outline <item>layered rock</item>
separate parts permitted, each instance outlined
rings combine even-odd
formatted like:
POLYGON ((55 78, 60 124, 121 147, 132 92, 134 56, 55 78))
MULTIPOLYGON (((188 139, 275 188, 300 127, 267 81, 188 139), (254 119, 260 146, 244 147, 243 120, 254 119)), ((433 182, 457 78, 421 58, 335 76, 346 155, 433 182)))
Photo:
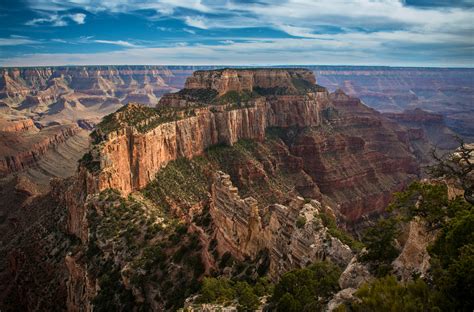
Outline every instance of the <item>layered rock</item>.
MULTIPOLYGON (((319 259, 329 259, 345 268, 354 255, 349 247, 330 234, 319 215, 325 210, 344 217, 348 223, 355 223, 368 214, 378 214, 390 199, 394 191, 402 189, 418 172, 418 167, 402 128, 395 126, 378 113, 340 91, 330 94, 324 89, 317 88, 292 89, 296 83, 283 87, 279 86, 280 76, 261 83, 266 89, 281 88, 276 94, 258 93, 260 86, 249 85, 249 78, 229 75, 224 82, 214 81, 207 85, 201 85, 202 73, 196 73, 197 78, 190 79, 190 88, 184 92, 165 97, 155 111, 132 104, 109 116, 98 126, 93 138, 96 143, 90 154, 82 160, 77 178, 56 189, 55 193, 68 207, 68 230, 86 245, 89 239, 90 230, 87 217, 89 199, 106 189, 113 188, 126 195, 145 187, 161 169, 172 161, 183 157, 189 159, 205 154, 207 148, 217 144, 233 145, 242 138, 258 142, 261 149, 247 158, 226 163, 233 167, 232 178, 221 171, 213 178, 209 203, 218 256, 229 253, 240 261, 247 259, 256 260, 263 253, 268 254, 270 275, 276 276, 292 268, 304 266, 319 259), (270 180, 269 175, 286 167, 284 178, 294 189, 277 198, 285 199, 266 204, 260 198, 242 197, 232 181, 242 181, 249 188, 261 186, 258 181, 270 180), (298 191, 334 203, 333 209, 328 209, 315 200, 307 200, 297 196, 298 191), (215 90, 210 93, 195 92, 190 90, 215 90), (229 102, 229 92, 237 98, 229 102), (257 92, 249 97, 247 92, 257 92)), ((87 273, 74 266, 72 275, 79 275, 69 282, 71 309, 85 307, 79 301, 95 289, 87 280, 87 273)), ((188 222, 205 204, 201 202, 182 210, 180 199, 168 199, 163 199, 175 213, 188 222)), ((195 225, 194 229, 205 246, 211 246, 209 233, 195 225)), ((207 273, 216 265, 209 252, 205 250, 200 257, 205 260, 207 273)), ((269 189, 284 193, 284 187, 269 189)), ((104 252, 113 256, 105 243, 104 252)), ((142 301, 143 295, 137 292, 137 298, 142 301)))
POLYGON ((400 133, 407 133, 400 128, 381 117, 378 113, 362 104, 358 99, 347 96, 341 90, 330 95, 332 105, 322 112, 328 126, 298 133, 287 139, 292 154, 302 158, 305 172, 309 174, 318 185, 322 193, 328 195, 341 205, 339 209, 349 222, 358 220, 364 215, 381 212, 388 203, 392 197, 393 192, 400 190, 419 173, 417 160, 412 153, 409 143, 400 139, 400 133))
POLYGON ((418 154, 424 154, 424 157, 429 161, 431 149, 435 146, 438 149, 448 151, 457 147, 458 143, 455 138, 456 134, 448 128, 445 122, 445 118, 443 115, 426 111, 418 108, 411 110, 406 110, 400 113, 384 113, 383 115, 391 120, 404 127, 408 130, 408 139, 415 142, 415 148, 419 149, 418 154))
POLYGON ((234 257, 242 260, 249 256, 253 260, 262 250, 268 250, 270 259, 270 273, 275 277, 291 269, 305 266, 317 260, 329 259, 343 267, 348 264, 353 254, 350 248, 338 239, 329 235, 328 230, 323 225, 319 215, 321 208, 321 204, 315 200, 305 204, 303 197, 295 197, 287 206, 276 203, 267 207, 259 207, 257 201, 251 197, 243 199, 239 196, 238 189, 233 186, 229 175, 222 172, 217 172, 212 188, 212 199, 210 212, 216 227, 216 236, 220 253, 231 252, 234 257))
POLYGON ((0 144, 1 148, 0 157, 0 176, 4 176, 14 172, 17 172, 33 166, 38 162, 47 151, 63 143, 80 132, 81 130, 77 125, 57 126, 48 127, 40 130, 34 125, 32 120, 16 121, 3 123, 2 131, 0 131, 0 144))
POLYGON ((240 92, 245 91, 252 91, 260 89, 265 89, 288 88, 295 93, 297 90, 297 82, 306 83, 311 85, 317 83, 313 73, 305 69, 276 69, 270 68, 257 70, 245 69, 226 69, 210 71, 195 71, 192 76, 186 80, 185 89, 209 89, 216 90, 220 96, 232 91, 240 92))
MULTIPOLYGON (((250 139, 263 141, 266 129, 270 127, 304 127, 317 126, 321 124, 320 112, 328 103, 328 94, 324 89, 314 92, 277 96, 259 96, 248 101, 241 107, 234 107, 235 103, 219 105, 210 105, 193 109, 189 116, 175 121, 161 123, 147 131, 138 131, 136 125, 123 127, 119 130, 108 133, 103 143, 97 147, 95 158, 100 161, 100 169, 97 180, 97 192, 108 188, 114 188, 126 194, 143 187, 152 180, 159 169, 170 161, 182 157, 190 158, 202 154, 206 148, 216 144, 224 144, 231 145, 240 139, 250 139)), ((277 70, 269 73, 282 73, 275 77, 275 83, 270 78, 263 86, 281 84, 280 77, 287 77, 286 84, 291 76, 311 77, 311 73, 303 70, 291 71, 277 70)), ((203 72, 197 72, 190 80, 189 85, 198 87, 193 80, 202 81, 203 72)), ((180 110, 182 99, 177 102, 166 98, 162 100, 180 110)), ((266 71, 258 69, 255 80, 259 83, 266 71)), ((130 105, 127 109, 133 111, 137 106, 130 105)), ((308 83, 315 80, 313 75, 312 78, 306 78, 308 83)), ((144 123, 154 123, 152 119, 144 123)))

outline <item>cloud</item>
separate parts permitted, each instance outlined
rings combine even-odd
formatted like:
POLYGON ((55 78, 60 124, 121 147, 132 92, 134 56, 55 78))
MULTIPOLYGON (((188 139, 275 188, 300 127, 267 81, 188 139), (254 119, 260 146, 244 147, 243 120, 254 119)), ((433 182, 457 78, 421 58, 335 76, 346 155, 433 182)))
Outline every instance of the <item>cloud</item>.
MULTIPOLYGON (((433 47, 443 44, 438 42, 435 37, 424 38, 421 47, 416 41, 422 38, 421 36, 410 41, 404 41, 405 32, 381 32, 363 35, 341 34, 329 40, 327 35, 317 38, 302 39, 298 38, 289 38, 213 44, 183 45, 177 44, 168 47, 131 49, 117 51, 96 53, 89 53, 29 54, 0 60, 2 66, 35 66, 58 65, 88 65, 93 58, 95 64, 111 65, 116 64, 148 64, 165 65, 169 64, 186 65, 272 65, 291 64, 295 65, 328 64, 415 66, 464 66, 470 62, 470 57, 447 58, 439 54, 433 47), (401 51, 395 51, 393 47, 385 45, 386 41, 401 42, 401 51), (423 59, 420 64, 419 53, 423 53, 423 59)), ((469 47, 453 39, 452 44, 458 50, 469 47)))
POLYGON ((289 25, 281 24, 277 25, 274 25, 278 28, 288 34, 292 36, 298 37, 309 38, 313 38, 317 37, 316 35, 312 33, 312 29, 304 27, 297 27, 289 25))
POLYGON ((81 13, 71 14, 62 15, 54 14, 41 18, 36 18, 29 21, 24 24, 28 26, 32 26, 47 25, 55 27, 63 27, 68 25, 67 19, 74 21, 77 25, 85 24, 86 15, 81 13))
POLYGON ((38 43, 38 41, 32 40, 24 36, 12 35, 8 38, 0 38, 0 46, 14 46, 30 44, 34 44, 38 43))
POLYGON ((78 24, 84 24, 85 22, 86 15, 81 13, 76 13, 78 14, 73 14, 69 15, 70 20, 71 19, 78 24))
POLYGON ((185 23, 189 26, 202 29, 208 29, 207 22, 205 18, 201 16, 192 17, 188 16, 187 15, 184 19, 185 23))
MULTIPOLYGON (((85 14, 69 14, 74 8, 86 12, 128 13, 140 16, 153 24, 156 20, 179 20, 184 23, 186 28, 180 25, 171 45, 155 52, 163 56, 163 60, 144 55, 150 62, 179 63, 180 59, 168 56, 167 52, 184 53, 182 61, 192 63, 211 61, 222 62, 238 51, 243 55, 236 55, 236 61, 247 57, 249 62, 277 62, 281 59, 284 63, 301 60, 319 63, 332 61, 339 64, 346 62, 352 64, 387 63, 401 65, 414 64, 416 58, 419 63, 428 65, 459 64, 474 66, 474 41, 472 35, 474 31, 474 9, 472 0, 445 1, 441 0, 338 0, 329 1, 297 0, 216 1, 206 0, 153 0, 27 0, 29 7, 44 16, 31 21, 28 25, 41 25, 64 26, 73 21, 78 24, 86 22, 85 14), (242 36, 242 41, 208 45, 177 47, 175 43, 183 40, 183 31, 194 34, 197 42, 223 41, 242 36), (262 37, 275 36, 269 40, 255 39, 262 30, 262 37), (236 30, 254 28, 254 33, 236 30), (205 50, 209 53, 209 57, 199 52, 205 50), (248 55, 243 47, 252 51, 248 55), (284 62, 280 55, 289 60, 284 62)), ((125 41, 113 41, 101 40, 105 43, 135 49, 135 44, 125 41)), ((118 62, 127 51, 121 50, 119 54, 113 54, 118 62)), ((80 61, 82 57, 70 53, 80 61)))
POLYGON ((106 40, 105 40, 93 40, 93 42, 98 43, 115 45, 124 47, 133 48, 137 48, 141 46, 125 41, 121 40, 114 41, 106 40))
POLYGON ((183 31, 191 34, 196 34, 196 31, 192 30, 193 29, 183 28, 183 31))
POLYGON ((54 38, 50 40, 53 42, 60 43, 69 43, 65 40, 57 38, 54 38))

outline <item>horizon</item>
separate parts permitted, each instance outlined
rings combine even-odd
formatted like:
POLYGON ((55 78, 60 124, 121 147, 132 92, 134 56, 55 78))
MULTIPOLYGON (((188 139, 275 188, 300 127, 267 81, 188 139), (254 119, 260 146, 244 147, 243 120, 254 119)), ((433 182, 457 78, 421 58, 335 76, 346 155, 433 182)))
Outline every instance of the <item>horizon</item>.
POLYGON ((381 65, 360 65, 338 64, 286 64, 264 65, 257 64, 239 65, 222 64, 216 65, 202 64, 204 65, 190 64, 181 64, 183 65, 175 64, 66 64, 64 65, 52 65, 12 66, 0 66, 1 69, 13 69, 36 68, 51 68, 84 67, 126 67, 128 66, 133 67, 160 66, 169 68, 178 67, 193 67, 204 68, 209 67, 209 70, 216 69, 235 68, 244 69, 277 68, 287 69, 294 68, 319 67, 323 68, 326 67, 331 67, 370 68, 404 69, 410 68, 417 69, 445 69, 447 70, 452 69, 456 70, 460 69, 469 70, 474 70, 474 65, 470 67, 452 66, 403 66, 381 65))
POLYGON ((98 66, 138 65, 145 64, 161 66, 248 66, 277 66, 281 64, 294 64, 298 66, 376 66, 430 68, 474 68, 474 22, 474 0, 443 1, 433 0, 334 1, 326 4, 308 0, 248 0, 242 1, 230 0, 223 3, 203 0, 169 1, 124 0, 99 2, 92 0, 22 0, 18 1, 6 0, 0 6, 0 67, 98 66))

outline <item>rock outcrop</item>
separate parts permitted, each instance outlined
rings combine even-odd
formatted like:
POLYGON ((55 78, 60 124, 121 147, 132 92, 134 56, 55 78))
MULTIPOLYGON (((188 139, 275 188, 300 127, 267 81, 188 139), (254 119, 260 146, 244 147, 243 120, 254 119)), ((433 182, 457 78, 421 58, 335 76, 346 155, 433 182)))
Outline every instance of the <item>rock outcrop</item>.
POLYGON ((430 256, 427 250, 429 244, 433 243, 437 236, 438 231, 430 231, 427 226, 420 220, 414 219, 408 223, 407 230, 407 237, 400 255, 393 261, 392 265, 397 275, 404 281, 409 280, 416 276, 424 277, 430 268, 430 256))
POLYGON ((238 189, 233 186, 229 175, 219 171, 215 177, 215 181, 212 186, 212 199, 210 212, 217 229, 216 237, 218 242, 218 248, 222 254, 229 251, 235 257, 242 260, 248 257, 255 259, 258 253, 265 249, 269 251, 270 259, 270 273, 275 277, 291 269, 305 266, 317 260, 330 259, 344 268, 353 256, 352 250, 338 239, 331 236, 323 225, 319 216, 321 205, 316 199, 306 203, 302 197, 295 197, 287 206, 276 203, 267 207, 259 207, 257 201, 251 197, 243 199, 239 196, 238 189))
POLYGON ((17 172, 33 166, 39 161, 46 152, 73 137, 82 130, 76 125, 53 126, 41 129, 37 128, 31 119, 26 120, 10 121, 6 120, 0 121, 0 176, 5 176, 14 172, 17 172))
MULTIPOLYGON (((232 146, 240 140, 247 139, 259 144, 259 151, 240 161, 227 161, 232 177, 219 171, 212 179, 209 198, 209 214, 213 222, 212 235, 196 225, 192 227, 204 245, 209 247, 215 239, 217 256, 229 254, 239 261, 256 260, 263 254, 267 255, 269 273, 275 277, 290 269, 304 266, 319 259, 330 259, 344 268, 353 259, 353 250, 332 235, 319 214, 334 214, 353 224, 368 214, 377 214, 391 198, 393 192, 402 188, 418 173, 419 168, 406 140, 402 140, 404 131, 358 100, 340 91, 330 94, 324 88, 314 85, 314 77, 304 72, 278 69, 275 75, 264 79, 258 74, 239 76, 239 71, 198 72, 189 82, 190 88, 163 98, 156 110, 131 104, 108 116, 97 127, 92 138, 95 142, 91 151, 82 159, 77 176, 66 183, 56 186, 53 192, 68 209, 68 232, 80 238, 82 246, 88 246, 90 231, 88 212, 92 211, 90 199, 108 189, 114 189, 124 196, 143 189, 172 161, 182 158, 192 159, 198 156, 204 157, 208 148, 221 144, 232 146), (280 176, 294 188, 286 194, 276 194, 275 198, 284 200, 267 203, 260 198, 242 197, 232 181, 242 182, 248 187, 258 186, 278 170, 286 172, 280 176), (332 209, 327 208, 318 201, 297 196, 299 191, 332 203, 332 209), (218 80, 204 83, 204 77, 218 80)), ((94 292, 93 282, 87 280, 87 272, 75 267, 82 266, 74 254, 68 263, 77 276, 69 284, 71 310, 86 308, 80 301, 94 292)), ((205 200, 185 209, 179 206, 181 199, 168 200, 166 195, 163 199, 172 211, 188 222, 205 206, 205 200)), ((216 266, 210 251, 202 251, 200 256, 206 264, 205 272, 216 266)), ((114 252, 103 242, 103 252, 113 258, 114 252)), ((134 288, 137 300, 144 300, 141 292, 134 288)), ((276 189, 279 193, 286 188, 276 189)))
POLYGON ((277 69, 270 68, 257 70, 247 69, 227 69, 208 71, 195 71, 192 76, 186 80, 185 89, 209 89, 216 90, 220 96, 232 91, 240 92, 245 91, 251 91, 262 89, 290 89, 290 92, 297 92, 298 84, 304 84, 313 85, 317 82, 313 73, 305 69, 277 69))
MULTIPOLYGON (((320 112, 328 105, 328 93, 322 88, 294 94, 275 96, 258 96, 247 101, 243 107, 234 107, 235 103, 228 103, 195 108, 185 117, 175 121, 161 123, 145 132, 137 130, 137 126, 127 126, 107 133, 103 143, 97 147, 94 157, 101 163, 97 179, 97 192, 111 187, 117 189, 125 195, 142 188, 153 179, 158 170, 172 160, 182 157, 190 158, 202 154, 206 148, 216 144, 233 145, 238 139, 250 139, 263 141, 267 127, 306 127, 317 126, 321 124, 320 112)), ((291 75, 305 77, 305 84, 311 84, 315 79, 309 71, 299 70, 271 70, 270 73, 280 73, 280 75, 273 75, 260 85, 271 86, 290 82, 290 93, 294 93, 291 75)), ((176 95, 171 95, 172 100, 167 96, 161 100, 176 109, 181 109, 181 102, 188 100, 176 99, 176 95)), ((193 80, 203 81, 204 72, 197 72, 190 80, 189 84, 194 87, 200 87, 193 80)), ((254 88, 267 71, 257 69, 254 88)), ((212 87, 220 88, 220 75, 215 78, 211 72, 213 78, 212 87)), ((137 110, 137 105, 129 105, 127 110, 137 110)), ((223 75, 227 70, 216 72, 223 75)), ((236 71, 244 73, 248 71, 236 71)), ((161 103, 160 107, 166 106, 161 103)))

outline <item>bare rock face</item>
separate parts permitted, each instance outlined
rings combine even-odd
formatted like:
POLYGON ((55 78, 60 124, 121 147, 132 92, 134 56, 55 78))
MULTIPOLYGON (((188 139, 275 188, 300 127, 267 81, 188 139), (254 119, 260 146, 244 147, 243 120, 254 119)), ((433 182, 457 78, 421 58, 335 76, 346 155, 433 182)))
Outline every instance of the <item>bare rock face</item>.
POLYGON ((427 249, 428 245, 432 243, 436 239, 437 231, 429 231, 426 226, 422 221, 414 219, 408 225, 408 237, 399 256, 393 261, 392 265, 397 275, 401 277, 401 279, 405 281, 410 279, 419 274, 422 278, 426 274, 430 267, 430 257, 427 249))
POLYGON ((91 301, 97 293, 95 282, 95 280, 89 278, 88 273, 84 264, 78 262, 77 256, 72 256, 68 254, 65 258, 65 261, 69 276, 68 280, 66 284, 68 292, 67 297, 67 312, 93 311, 93 307, 91 301))
POLYGON ((325 311, 330 312, 335 310, 341 305, 345 303, 353 301, 354 297, 353 296, 357 289, 351 288, 347 288, 340 291, 334 295, 332 299, 328 303, 325 311))
POLYGON ((37 129, 36 128, 32 119, 26 119, 10 120, 6 120, 3 118, 1 119, 0 120, 0 132, 12 132, 14 133, 26 131, 33 129, 37 129))
POLYGON ((98 179, 99 191, 108 188, 115 188, 126 194, 144 187, 153 179, 158 170, 172 160, 182 157, 190 158, 202 154, 206 148, 219 143, 231 145, 243 138, 258 140, 264 139, 266 121, 263 107, 257 103, 256 107, 237 110, 214 112, 207 108, 194 111, 196 116, 180 120, 161 124, 146 133, 142 133, 132 128, 125 128, 108 135, 108 140, 100 147, 99 154, 101 170, 98 179))
POLYGON ((406 133, 400 128, 380 116, 380 114, 362 104, 359 100, 345 95, 340 90, 330 95, 331 105, 325 109, 321 113, 328 126, 317 128, 307 131, 296 132, 292 137, 287 138, 292 154, 302 158, 305 172, 309 174, 318 185, 322 193, 328 195, 340 204, 340 210, 350 223, 359 220, 362 216, 380 212, 389 202, 394 191, 399 191, 415 177, 419 172, 417 160, 412 153, 409 145, 406 141, 400 140, 400 132, 406 133))
POLYGON ((175 74, 167 68, 162 66, 74 66, 70 67, 12 68, 0 68, 0 110, 18 116, 33 117, 36 123, 45 126, 53 122, 63 125, 66 124, 77 123, 85 119, 98 123, 106 115, 112 113, 129 102, 138 101, 146 105, 155 106, 163 94, 174 91, 183 86, 185 78, 178 69, 175 74))
POLYGON ((40 130, 36 127, 31 119, 11 121, 7 120, 0 120, 0 176, 5 176, 11 173, 19 171, 35 165, 47 151, 64 142, 79 133, 82 130, 76 125, 52 126, 40 130))
POLYGON ((370 273, 366 265, 357 261, 357 256, 354 256, 341 275, 339 279, 339 285, 341 289, 345 289, 350 288, 355 289, 359 288, 362 284, 370 281, 374 277, 370 273))
POLYGON ((406 110, 402 113, 386 113, 384 114, 386 117, 404 122, 408 122, 429 123, 439 123, 443 121, 443 116, 440 114, 431 113, 423 110, 419 108, 412 110, 406 110))
POLYGON ((261 69, 257 70, 235 69, 222 69, 224 70, 204 71, 196 71, 191 77, 186 80, 185 89, 209 89, 216 90, 220 96, 230 91, 235 91, 239 92, 246 91, 253 91, 257 88, 267 89, 276 88, 289 88, 296 91, 295 83, 299 83, 316 84, 315 76, 309 71, 305 69, 261 69))
POLYGON ((348 264, 353 254, 352 250, 338 239, 331 236, 323 225, 319 216, 320 203, 314 200, 309 203, 305 203, 303 198, 297 197, 286 206, 279 204, 275 204, 268 207, 259 207, 256 200, 250 197, 243 199, 239 196, 237 188, 232 185, 229 175, 219 171, 212 186, 212 203, 210 211, 216 227, 216 237, 221 254, 229 252, 238 259, 255 258, 260 251, 268 249, 270 257, 270 274, 277 276, 293 268, 302 267, 317 260, 329 259, 343 267, 348 264), (261 215, 264 215, 266 220, 262 220, 261 215), (264 210, 268 212, 264 214, 264 210))

